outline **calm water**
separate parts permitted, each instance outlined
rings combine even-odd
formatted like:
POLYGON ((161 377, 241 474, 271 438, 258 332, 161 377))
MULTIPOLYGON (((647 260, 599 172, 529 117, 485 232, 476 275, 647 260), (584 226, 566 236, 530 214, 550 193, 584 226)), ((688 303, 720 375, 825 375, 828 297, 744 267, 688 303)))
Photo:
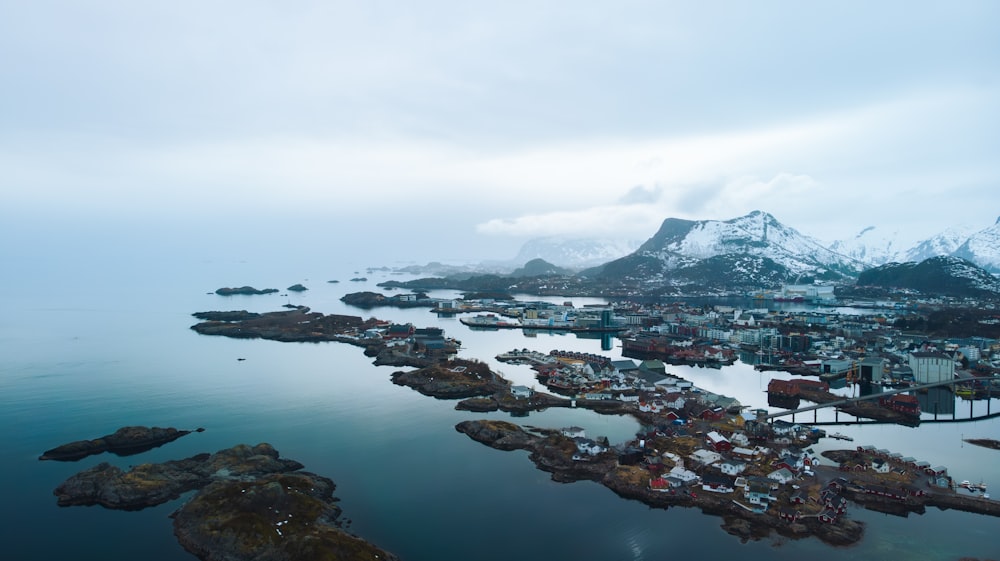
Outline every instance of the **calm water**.
MULTIPOLYGON (((6 436, 6 500, 1 512, 6 559, 41 560, 64 558, 179 560, 193 559, 174 542, 168 517, 180 501, 137 512, 116 512, 97 507, 57 508, 51 491, 69 475, 104 460, 121 465, 178 458, 243 443, 270 442, 278 451, 335 480, 352 531, 409 560, 520 559, 654 560, 694 554, 702 558, 839 559, 844 558, 929 560, 1000 556, 996 519, 935 510, 905 519, 852 509, 850 516, 870 523, 862 543, 840 550, 812 540, 773 540, 743 544, 722 532, 719 519, 685 509, 656 510, 620 498, 594 483, 557 484, 532 466, 524 452, 499 452, 478 444, 453 430, 458 421, 490 415, 456 412, 452 402, 434 400, 388 382, 392 367, 375 367, 357 348, 335 344, 287 344, 199 336, 190 330, 192 312, 216 309, 276 310, 284 303, 304 304, 324 313, 344 313, 439 326, 463 341, 463 356, 483 359, 517 383, 536 385, 529 368, 496 363, 494 355, 514 348, 600 350, 600 341, 555 334, 526 337, 515 331, 472 332, 452 318, 438 318, 424 310, 350 310, 337 300, 346 292, 371 288, 385 276, 358 271, 372 281, 351 284, 354 268, 212 260, 171 266, 122 255, 119 261, 72 271, 10 279, 0 294, 0 424, 6 436), (41 451, 67 441, 100 436, 130 423, 208 429, 137 457, 94 456, 75 463, 38 462, 41 451), (223 298, 205 293, 222 286, 286 287, 300 281, 311 289, 302 295, 223 298)), ((926 425, 918 429, 881 425, 840 427, 859 444, 868 443, 948 466, 957 479, 981 480, 1000 493, 1000 453, 962 444, 961 437, 999 437, 996 420, 973 423, 926 425)), ((738 397, 745 404, 764 405, 767 377, 739 364, 725 369, 672 368, 704 389, 738 397)), ((637 429, 632 419, 559 409, 516 420, 524 424, 557 427, 575 424, 620 443, 637 429)), ((579 306, 593 300, 571 299, 579 306)), ((603 353, 619 358, 619 349, 603 353)))

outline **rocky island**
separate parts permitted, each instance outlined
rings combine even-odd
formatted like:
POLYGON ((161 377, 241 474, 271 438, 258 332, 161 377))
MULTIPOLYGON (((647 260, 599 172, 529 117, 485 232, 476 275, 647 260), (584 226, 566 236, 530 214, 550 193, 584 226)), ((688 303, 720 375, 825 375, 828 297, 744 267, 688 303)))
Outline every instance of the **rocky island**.
POLYGON ((376 325, 373 321, 366 322, 359 317, 332 314, 328 315, 310 311, 307 306, 293 306, 290 310, 261 313, 252 313, 244 311, 219 311, 199 312, 192 315, 204 321, 190 328, 203 335, 220 335, 235 338, 259 338, 287 342, 340 341, 365 346, 365 342, 359 342, 356 337, 344 337, 376 325))
POLYGON ((487 364, 477 361, 454 359, 415 370, 393 372, 392 377, 393 383, 413 388, 422 394, 444 399, 466 398, 491 395, 508 390, 509 383, 492 372, 487 364))
POLYGON ((200 428, 193 431, 168 428, 135 426, 121 427, 115 432, 96 439, 71 442, 46 451, 38 458, 42 460, 75 461, 91 455, 110 452, 120 456, 132 455, 147 451, 173 441, 192 432, 201 432, 205 429, 200 428))
POLYGON ((215 292, 216 294, 224 296, 239 295, 259 295, 275 293, 279 292, 278 289, 273 288, 261 289, 257 289, 251 286, 243 286, 241 287, 226 287, 218 288, 215 292))
POLYGON ((342 513, 333 494, 336 485, 330 479, 302 470, 302 463, 282 458, 271 445, 263 443, 255 446, 239 445, 211 454, 200 454, 187 459, 135 466, 128 471, 103 463, 70 477, 53 491, 60 506, 98 504, 111 509, 137 510, 178 498, 182 493, 193 490, 199 491, 172 515, 175 536, 184 548, 204 561, 243 559, 266 559, 280 561, 306 559, 397 559, 393 555, 345 531, 338 520, 342 513))
POLYGON ((412 308, 423 307, 432 308, 437 305, 437 301, 430 299, 424 294, 414 294, 387 296, 383 294, 369 291, 363 291, 361 292, 349 293, 340 298, 341 301, 348 305, 364 309, 368 309, 376 307, 383 307, 412 308))
POLYGON ((995 439, 983 438, 971 438, 967 439, 964 439, 964 441, 969 443, 975 445, 996 450, 1000 450, 1000 441, 995 439))

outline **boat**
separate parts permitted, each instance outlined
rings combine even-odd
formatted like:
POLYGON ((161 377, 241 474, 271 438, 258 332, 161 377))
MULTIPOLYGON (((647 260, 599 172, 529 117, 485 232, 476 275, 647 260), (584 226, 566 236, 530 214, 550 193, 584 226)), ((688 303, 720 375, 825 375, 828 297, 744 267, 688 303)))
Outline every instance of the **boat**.
POLYGON ((852 441, 855 440, 851 437, 838 432, 837 433, 833 433, 829 435, 827 435, 831 438, 848 441, 852 441))

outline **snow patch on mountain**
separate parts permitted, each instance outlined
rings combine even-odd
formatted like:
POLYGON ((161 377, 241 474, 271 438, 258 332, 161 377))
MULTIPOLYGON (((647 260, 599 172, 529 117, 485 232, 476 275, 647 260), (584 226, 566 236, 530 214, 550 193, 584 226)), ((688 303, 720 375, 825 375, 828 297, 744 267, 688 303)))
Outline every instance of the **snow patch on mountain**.
POLYGON ((575 238, 554 236, 550 237, 532 239, 524 244, 513 261, 519 264, 523 264, 534 259, 541 259, 558 266, 578 269, 600 265, 632 253, 639 246, 639 242, 632 240, 624 240, 584 238, 575 238))
POLYGON ((721 255, 750 255, 768 258, 785 267, 793 274, 800 275, 821 273, 831 269, 855 274, 864 268, 863 263, 830 250, 817 240, 781 223, 770 214, 760 211, 753 211, 748 215, 725 221, 708 220, 700 221, 690 221, 671 219, 665 220, 659 232, 640 247, 639 253, 657 257, 666 264, 689 259, 705 259, 721 255))
POLYGON ((1000 273, 1000 218, 992 226, 973 234, 951 254, 954 256, 969 260, 977 264, 992 273, 1000 273))
POLYGON ((950 228, 934 236, 920 241, 894 260, 904 262, 920 262, 933 257, 953 255, 976 231, 976 229, 965 225, 950 228))
POLYGON ((889 232, 874 226, 868 226, 849 239, 835 241, 828 247, 832 251, 844 255, 871 266, 876 266, 894 261, 898 261, 905 256, 905 249, 900 246, 900 233, 896 231, 889 232))

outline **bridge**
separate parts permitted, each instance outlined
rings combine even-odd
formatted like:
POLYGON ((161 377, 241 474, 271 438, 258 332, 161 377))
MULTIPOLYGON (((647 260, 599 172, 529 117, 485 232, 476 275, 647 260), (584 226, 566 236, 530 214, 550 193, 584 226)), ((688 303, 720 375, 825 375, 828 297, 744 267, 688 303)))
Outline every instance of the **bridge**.
POLYGON ((954 379, 952 380, 942 381, 912 386, 906 388, 889 390, 870 395, 842 399, 805 407, 768 414, 762 418, 766 420, 832 407, 840 407, 861 401, 878 399, 882 397, 918 390, 944 386, 949 386, 966 381, 968 379, 954 379))
MULTIPOLYGON (((881 424, 890 425, 896 425, 900 423, 894 421, 858 418, 847 421, 822 421, 814 422, 812 421, 805 423, 811 427, 836 426, 869 425, 881 424)), ((924 419, 920 419, 920 425, 931 424, 935 423, 948 424, 967 423, 996 418, 1000 418, 1000 412, 993 412, 975 416, 971 416, 966 418, 924 419)))

